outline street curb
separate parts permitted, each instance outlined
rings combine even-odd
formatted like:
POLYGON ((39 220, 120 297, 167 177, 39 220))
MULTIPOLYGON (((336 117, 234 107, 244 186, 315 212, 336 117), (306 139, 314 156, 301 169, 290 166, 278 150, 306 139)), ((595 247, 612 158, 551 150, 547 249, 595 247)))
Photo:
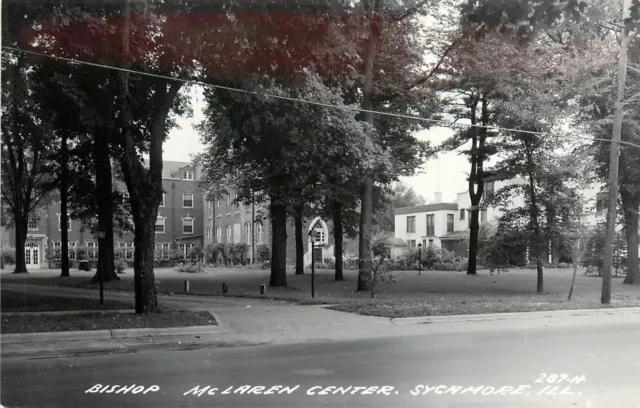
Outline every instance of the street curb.
POLYGON ((71 315, 96 314, 106 314, 135 313, 135 309, 122 309, 118 310, 110 309, 108 310, 91 310, 69 311, 51 311, 29 312, 2 312, 2 315, 7 317, 14 316, 48 316, 71 315))
POLYGON ((390 319, 393 324, 398 325, 425 324, 434 323, 444 323, 486 321, 523 319, 531 319, 561 317, 588 316, 601 315, 616 315, 628 313, 640 313, 640 307, 627 307, 629 308, 584 309, 549 311, 521 312, 484 314, 459 315, 439 316, 428 316, 401 318, 394 318, 390 319))
POLYGON ((216 325, 210 325, 206 326, 194 326, 188 327, 166 328, 119 329, 107 330, 76 331, 58 332, 27 333, 5 334, 0 335, 0 342, 4 344, 26 343, 30 342, 35 343, 39 342, 62 341, 103 340, 142 337, 173 335, 204 335, 219 334, 223 333, 223 329, 216 325))
POLYGON ((73 340, 99 340, 112 339, 111 330, 93 330, 89 331, 78 331, 56 332, 23 333, 7 334, 2 334, 0 337, 0 342, 3 344, 9 344, 33 342, 64 341, 73 340))
POLYGON ((197 326, 159 329, 155 328, 131 329, 114 329, 110 331, 112 338, 121 338, 144 337, 152 336, 175 335, 203 335, 220 334, 224 332, 218 325, 208 325, 206 326, 197 326))

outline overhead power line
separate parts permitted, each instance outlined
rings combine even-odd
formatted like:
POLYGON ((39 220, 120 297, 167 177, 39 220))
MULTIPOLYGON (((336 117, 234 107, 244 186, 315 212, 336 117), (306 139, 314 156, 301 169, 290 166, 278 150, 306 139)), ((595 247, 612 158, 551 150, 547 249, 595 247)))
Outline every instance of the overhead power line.
MULTIPOLYGON (((436 124, 442 127, 457 128, 480 128, 498 131, 544 136, 554 136, 550 133, 531 131, 519 129, 494 126, 488 126, 451 122, 435 119, 425 118, 418 116, 401 114, 371 110, 347 106, 341 106, 318 101, 308 100, 272 94, 264 93, 244 89, 213 84, 198 80, 173 77, 169 76, 102 64, 84 61, 33 51, 6 46, 2 46, 2 49, 10 51, 34 55, 54 59, 71 63, 118 71, 172 81, 175 81, 234 92, 254 95, 269 98, 285 100, 298 103, 302 103, 336 109, 352 111, 362 113, 371 113, 377 115, 402 118, 436 124)), ((610 139, 573 135, 568 135, 569 138, 593 141, 611 142, 610 139)), ((625 141, 619 141, 620 144, 640 148, 640 145, 625 141)))

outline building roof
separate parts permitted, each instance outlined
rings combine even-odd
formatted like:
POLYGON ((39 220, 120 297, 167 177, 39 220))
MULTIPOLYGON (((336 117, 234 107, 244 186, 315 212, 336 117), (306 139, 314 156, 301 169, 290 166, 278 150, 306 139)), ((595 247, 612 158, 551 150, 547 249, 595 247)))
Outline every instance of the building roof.
POLYGON ((458 203, 433 203, 435 204, 430 204, 418 206, 397 208, 394 211, 395 215, 407 214, 428 212, 432 212, 444 210, 447 211, 458 211, 458 203))
MULTIPOLYGON (((181 168, 191 165, 193 168, 193 164, 189 162, 175 161, 163 161, 163 165, 162 178, 165 179, 180 178, 180 174, 177 174, 181 168)), ((196 180, 200 179, 200 169, 196 168, 196 180)))
POLYGON ((466 239, 469 235, 469 231, 465 231, 458 231, 448 232, 446 235, 439 237, 441 241, 445 241, 450 240, 457 241, 466 239))

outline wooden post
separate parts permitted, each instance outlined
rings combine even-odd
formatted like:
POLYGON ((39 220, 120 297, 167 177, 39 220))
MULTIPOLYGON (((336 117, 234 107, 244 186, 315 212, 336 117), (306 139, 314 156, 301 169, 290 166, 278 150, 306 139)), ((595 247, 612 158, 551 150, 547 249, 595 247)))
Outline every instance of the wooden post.
POLYGON ((311 255, 312 272, 311 277, 311 284, 312 298, 315 298, 315 266, 314 251, 315 253, 314 247, 315 249, 314 241, 314 237, 312 237, 311 241, 312 245, 311 250, 312 248, 311 255))
POLYGON ((573 270, 574 268, 573 275, 571 285, 568 297, 568 300, 571 300, 572 295, 574 288, 577 271, 580 259, 581 252, 582 246, 582 238, 578 238, 574 243, 573 248, 573 270))

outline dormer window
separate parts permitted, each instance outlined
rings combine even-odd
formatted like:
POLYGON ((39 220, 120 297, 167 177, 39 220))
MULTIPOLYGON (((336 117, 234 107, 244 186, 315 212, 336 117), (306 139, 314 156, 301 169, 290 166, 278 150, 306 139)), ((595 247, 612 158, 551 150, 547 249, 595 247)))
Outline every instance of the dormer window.
POLYGON ((192 171, 183 171, 182 174, 182 179, 185 180, 194 180, 194 172, 192 171))

